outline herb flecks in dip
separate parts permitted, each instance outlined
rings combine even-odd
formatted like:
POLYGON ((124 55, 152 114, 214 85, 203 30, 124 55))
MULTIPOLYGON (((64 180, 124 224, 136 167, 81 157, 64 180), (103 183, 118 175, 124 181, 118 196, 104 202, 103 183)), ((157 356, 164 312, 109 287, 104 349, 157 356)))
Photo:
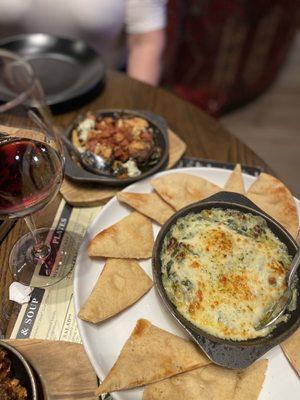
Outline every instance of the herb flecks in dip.
POLYGON ((214 208, 210 210, 204 210, 199 213, 191 213, 177 220, 165 237, 161 253, 163 285, 169 298, 183 316, 201 329, 215 336, 226 339, 239 340, 245 340, 261 336, 266 336, 272 329, 267 328, 257 332, 254 328, 266 312, 279 298, 286 288, 285 278, 291 263, 286 246, 276 237, 268 227, 264 219, 249 213, 242 213, 235 210, 214 208))

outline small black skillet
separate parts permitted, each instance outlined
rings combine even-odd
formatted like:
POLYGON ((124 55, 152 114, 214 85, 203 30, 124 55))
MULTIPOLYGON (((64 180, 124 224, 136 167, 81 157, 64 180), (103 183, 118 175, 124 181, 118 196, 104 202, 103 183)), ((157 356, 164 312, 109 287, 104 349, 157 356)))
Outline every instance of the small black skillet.
POLYGON ((221 339, 211 335, 197 327, 183 317, 169 299, 164 289, 162 282, 161 266, 160 255, 164 238, 177 219, 186 215, 191 212, 200 212, 201 210, 214 208, 233 209, 263 217, 266 221, 268 226, 275 235, 287 246, 289 253, 293 258, 298 248, 297 243, 285 229, 276 221, 260 209, 244 196, 235 193, 225 192, 220 192, 202 201, 195 203, 184 208, 173 215, 165 224, 161 229, 156 239, 153 251, 152 263, 154 280, 160 296, 167 309, 203 351, 214 363, 228 368, 237 369, 245 368, 250 365, 269 350, 289 337, 300 326, 300 269, 298 272, 298 291, 296 309, 290 313, 290 317, 287 322, 281 322, 268 336, 244 341, 236 341, 221 339))
MULTIPOLYGON (((148 121, 149 125, 153 130, 155 144, 161 148, 161 156, 156 164, 136 177, 131 177, 124 179, 120 179, 114 176, 103 176, 89 172, 81 167, 76 162, 71 156, 65 147, 65 175, 70 179, 77 182, 86 183, 96 183, 108 186, 126 186, 136 181, 141 180, 163 169, 167 166, 169 155, 169 145, 166 121, 161 117, 148 111, 120 109, 102 109, 104 110, 92 111, 90 112, 96 116, 111 117, 115 118, 124 117, 139 117, 148 121)), ((86 119, 86 114, 79 116, 67 130, 66 134, 70 141, 71 139, 72 132, 85 117, 86 119)))
POLYGON ((45 398, 40 392, 38 385, 38 380, 35 375, 31 367, 27 361, 20 352, 6 342, 1 340, 0 343, 0 348, 3 348, 7 353, 12 365, 12 374, 13 378, 19 379, 21 385, 27 389, 28 399, 35 400, 41 400, 45 398))

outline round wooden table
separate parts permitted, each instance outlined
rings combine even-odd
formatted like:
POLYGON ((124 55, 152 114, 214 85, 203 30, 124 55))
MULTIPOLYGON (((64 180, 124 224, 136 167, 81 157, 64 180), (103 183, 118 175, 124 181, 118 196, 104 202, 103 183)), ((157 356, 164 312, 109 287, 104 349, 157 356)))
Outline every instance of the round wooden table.
MULTIPOLYGON (((216 120, 208 116, 199 109, 175 96, 169 92, 160 88, 155 88, 134 80, 123 74, 115 72, 108 72, 106 85, 102 93, 93 101, 81 108, 55 117, 56 122, 63 127, 67 127, 79 113, 104 108, 121 108, 149 110, 164 117, 173 131, 184 140, 187 146, 187 155, 200 157, 221 162, 238 162, 252 166, 259 166, 268 171, 267 165, 251 150, 244 144, 232 135, 216 120)), ((8 265, 8 257, 13 244, 26 230, 25 222, 19 220, 2 242, 0 250, 0 287, 1 299, 0 312, 1 316, 0 323, 1 330, 9 336, 18 312, 18 307, 8 300, 8 290, 12 280, 8 265)), ((42 218, 37 215, 37 225, 51 223, 61 197, 59 196, 48 207, 42 218)))

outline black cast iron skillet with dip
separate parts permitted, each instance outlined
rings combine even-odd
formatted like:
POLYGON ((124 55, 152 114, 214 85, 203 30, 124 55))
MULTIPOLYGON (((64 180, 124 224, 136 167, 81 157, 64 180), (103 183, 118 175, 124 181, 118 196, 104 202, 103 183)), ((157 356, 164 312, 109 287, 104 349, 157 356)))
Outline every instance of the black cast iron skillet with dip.
MULTIPOLYGON (((163 169, 167 166, 169 155, 169 145, 166 121, 161 117, 148 111, 120 109, 105 109, 101 110, 91 111, 93 115, 104 117, 125 118, 138 117, 144 119, 149 123, 149 127, 152 128, 155 142, 156 145, 161 148, 161 156, 157 163, 136 177, 129 177, 124 179, 120 179, 112 175, 108 176, 95 174, 82 168, 65 148, 65 175, 72 180, 77 182, 88 183, 103 184, 107 186, 123 186, 128 185, 136 181, 141 180, 163 169)), ((66 134, 70 141, 72 139, 72 131, 87 117, 87 113, 79 116, 67 130, 66 134)))
POLYGON ((176 223, 177 219, 185 216, 190 213, 214 208, 231 209, 260 216, 265 219, 269 228, 287 247, 289 253, 293 258, 298 248, 298 245, 288 232, 276 221, 260 209, 243 195, 229 192, 220 192, 202 201, 190 205, 182 209, 173 215, 165 224, 161 229, 156 239, 153 251, 152 263, 154 280, 159 294, 166 308, 203 351, 214 363, 228 368, 237 369, 245 368, 250 365, 269 350, 290 336, 300 326, 300 270, 298 271, 297 294, 297 300, 295 310, 290 312, 290 318, 285 322, 279 323, 271 333, 264 337, 248 340, 238 341, 222 339, 212 335, 197 327, 185 318, 182 315, 173 304, 169 298, 162 283, 161 260, 160 256, 164 239, 171 227, 176 223))

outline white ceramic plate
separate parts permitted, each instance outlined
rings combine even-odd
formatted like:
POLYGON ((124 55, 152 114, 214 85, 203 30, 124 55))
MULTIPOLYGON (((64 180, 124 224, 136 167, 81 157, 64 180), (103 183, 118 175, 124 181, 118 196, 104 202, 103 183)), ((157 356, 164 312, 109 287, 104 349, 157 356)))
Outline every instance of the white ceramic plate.
MULTIPOLYGON (((161 328, 186 338, 185 333, 168 313, 161 302, 154 288, 135 304, 118 315, 97 326, 77 319, 78 326, 84 347, 93 366, 100 380, 104 379, 116 360, 125 342, 130 335, 138 319, 145 318, 161 328)), ((104 261, 96 261, 89 258, 86 251, 87 245, 91 238, 101 230, 111 225, 130 213, 131 209, 121 205, 114 196, 102 209, 88 229, 87 233, 80 248, 75 268, 74 287, 74 297, 76 314, 89 295, 104 265, 104 261)), ((263 357, 270 360, 264 385, 259 400, 300 400, 300 381, 296 374, 285 357, 280 347, 276 346, 263 357)), ((155 176, 181 172, 203 177, 216 184, 223 186, 232 171, 222 169, 206 168, 183 168, 160 173, 155 176)), ((143 388, 128 391, 116 392, 112 395, 115 400, 142 400, 143 388)), ((128 187, 123 191, 140 192, 150 192, 152 188, 147 178, 128 187)), ((151 259, 139 263, 151 277, 151 259)), ((245 187, 248 188, 255 179, 254 177, 244 174, 245 187)), ((159 225, 153 224, 155 237, 159 230, 159 225)), ((296 200, 299 214, 300 212, 300 202, 296 200)))

